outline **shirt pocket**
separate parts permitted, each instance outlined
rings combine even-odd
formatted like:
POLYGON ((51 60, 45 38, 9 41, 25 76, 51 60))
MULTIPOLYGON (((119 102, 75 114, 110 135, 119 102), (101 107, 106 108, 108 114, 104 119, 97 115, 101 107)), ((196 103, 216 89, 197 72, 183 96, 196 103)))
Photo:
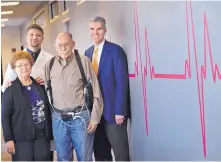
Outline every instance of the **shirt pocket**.
POLYGON ((83 82, 81 74, 79 70, 77 68, 79 67, 74 68, 71 72, 69 76, 68 74, 68 85, 73 89, 79 89, 77 88, 83 86, 83 82))

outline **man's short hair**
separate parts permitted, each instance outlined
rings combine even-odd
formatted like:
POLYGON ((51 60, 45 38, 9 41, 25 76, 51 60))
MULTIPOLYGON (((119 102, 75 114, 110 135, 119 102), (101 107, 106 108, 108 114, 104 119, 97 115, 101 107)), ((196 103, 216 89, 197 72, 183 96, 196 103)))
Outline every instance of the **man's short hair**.
POLYGON ((93 17, 90 21, 91 22, 100 22, 105 29, 106 27, 106 22, 105 18, 100 16, 95 16, 97 17, 93 17))
POLYGON ((44 34, 42 27, 37 24, 32 24, 26 29, 26 33, 31 29, 35 29, 39 30, 42 34, 43 36, 44 34))

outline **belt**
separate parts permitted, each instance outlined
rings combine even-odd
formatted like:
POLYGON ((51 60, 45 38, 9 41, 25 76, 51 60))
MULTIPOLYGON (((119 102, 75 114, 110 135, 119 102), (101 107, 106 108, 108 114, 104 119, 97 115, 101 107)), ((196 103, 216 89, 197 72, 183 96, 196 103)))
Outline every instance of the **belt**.
POLYGON ((79 106, 77 107, 72 110, 67 110, 63 111, 65 110, 60 110, 54 107, 54 109, 53 107, 54 111, 61 114, 71 112, 75 113, 79 113, 83 111, 86 111, 87 110, 86 106, 79 106))
POLYGON ((59 109, 54 108, 55 112, 59 113, 60 114, 63 121, 70 121, 76 118, 74 117, 79 113, 87 110, 86 106, 79 106, 73 109, 74 110, 67 111, 57 110, 59 109))

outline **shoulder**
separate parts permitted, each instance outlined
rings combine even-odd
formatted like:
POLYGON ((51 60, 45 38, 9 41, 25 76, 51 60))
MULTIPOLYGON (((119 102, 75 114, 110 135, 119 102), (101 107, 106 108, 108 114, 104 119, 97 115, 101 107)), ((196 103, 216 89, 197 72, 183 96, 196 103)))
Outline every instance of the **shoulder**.
POLYGON ((22 85, 21 81, 17 78, 15 80, 11 82, 11 86, 10 87, 13 92, 18 92, 22 90, 22 85))
POLYGON ((45 57, 49 59, 53 57, 53 55, 47 52, 42 49, 40 53, 41 54, 45 56, 45 57))
POLYGON ((86 53, 90 51, 93 47, 94 46, 90 46, 85 52, 86 53))
POLYGON ((119 49, 123 49, 121 46, 115 43, 109 42, 110 41, 105 41, 105 44, 109 47, 119 49))
POLYGON ((82 63, 83 63, 87 64, 91 62, 89 58, 87 56, 80 54, 80 56, 82 63))
POLYGON ((45 66, 48 67, 49 67, 49 65, 53 59, 55 62, 56 56, 50 55, 53 57, 49 57, 46 61, 46 62, 45 66))
POLYGON ((119 54, 118 53, 122 54, 123 53, 124 54, 125 53, 123 48, 119 45, 118 44, 106 41, 105 44, 105 45, 109 50, 115 54, 119 54))
POLYGON ((88 57, 84 55, 80 55, 81 60, 84 70, 88 71, 89 70, 90 71, 92 67, 91 62, 91 61, 88 57))

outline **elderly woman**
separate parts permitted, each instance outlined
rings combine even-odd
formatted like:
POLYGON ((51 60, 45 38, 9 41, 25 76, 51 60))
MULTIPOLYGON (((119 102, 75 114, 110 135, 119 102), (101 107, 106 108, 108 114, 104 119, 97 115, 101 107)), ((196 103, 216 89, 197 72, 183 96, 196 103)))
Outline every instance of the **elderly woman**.
POLYGON ((16 80, 12 82, 12 85, 4 92, 2 100, 2 127, 3 131, 4 139, 6 143, 8 153, 12 154, 12 161, 50 161, 50 142, 52 135, 51 118, 49 104, 48 100, 43 87, 36 82, 30 75, 34 61, 31 55, 25 51, 21 51, 14 54, 10 63, 12 68, 16 72, 17 76, 16 80))

